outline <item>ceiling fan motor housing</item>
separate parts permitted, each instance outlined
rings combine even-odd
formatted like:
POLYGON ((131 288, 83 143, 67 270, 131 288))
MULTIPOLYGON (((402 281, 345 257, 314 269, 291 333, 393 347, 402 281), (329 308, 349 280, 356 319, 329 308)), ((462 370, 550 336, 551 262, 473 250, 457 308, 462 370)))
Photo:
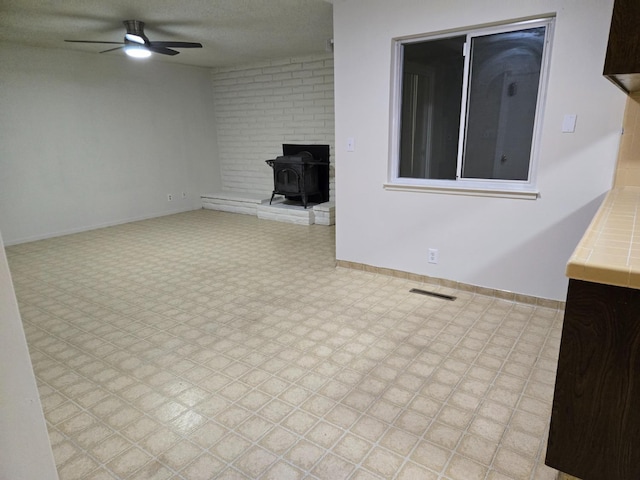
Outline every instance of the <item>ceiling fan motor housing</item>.
POLYGON ((126 20, 122 22, 124 23, 126 30, 125 39, 125 43, 143 44, 139 41, 138 42, 136 37, 142 40, 144 45, 149 45, 150 41, 149 40, 144 33, 144 22, 137 20, 126 20))

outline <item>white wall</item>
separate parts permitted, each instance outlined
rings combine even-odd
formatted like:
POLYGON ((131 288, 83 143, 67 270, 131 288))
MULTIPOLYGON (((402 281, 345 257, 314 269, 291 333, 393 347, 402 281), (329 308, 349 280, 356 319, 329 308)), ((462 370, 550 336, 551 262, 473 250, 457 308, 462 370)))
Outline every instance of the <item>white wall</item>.
POLYGON ((200 194, 219 187, 219 167, 217 163, 213 103, 209 69, 173 65, 150 60, 138 62, 116 53, 96 54, 0 45, 0 226, 9 244, 175 212, 200 208, 200 194), (174 194, 174 201, 167 202, 168 193, 174 194), (181 192, 187 193, 187 199, 182 199, 181 192))
POLYGON ((567 260, 612 182, 626 96, 602 76, 602 72, 613 0, 538 0, 534 2, 497 0, 397 0, 335 0, 334 5, 336 146, 337 241, 337 259, 404 271, 476 285, 557 300, 565 299, 567 281, 564 272, 567 260), (557 14, 542 135, 537 184, 541 195, 538 200, 523 200, 390 191, 382 189, 388 176, 391 60, 392 38, 549 14, 557 14), (562 116, 567 113, 577 113, 577 128, 574 134, 561 133, 562 116), (439 265, 427 264, 427 248, 439 248, 439 265), (345 147, 347 137, 355 137, 356 151, 348 154, 345 147))
MULTIPOLYGON (((333 56, 329 54, 305 57, 281 59, 264 62, 217 69, 213 71, 213 82, 218 142, 223 190, 230 192, 260 194, 269 198, 273 189, 273 178, 271 169, 264 161, 282 154, 282 143, 313 144, 329 144, 331 149, 331 164, 334 165, 334 127, 333 56)), ((330 182, 330 197, 334 197, 333 173, 330 182)), ((217 193, 212 190, 206 193, 217 193)))
POLYGON ((58 478, 30 358, 6 257, 2 239, 0 236, 0 480, 27 480, 31 479, 54 480, 58 478))

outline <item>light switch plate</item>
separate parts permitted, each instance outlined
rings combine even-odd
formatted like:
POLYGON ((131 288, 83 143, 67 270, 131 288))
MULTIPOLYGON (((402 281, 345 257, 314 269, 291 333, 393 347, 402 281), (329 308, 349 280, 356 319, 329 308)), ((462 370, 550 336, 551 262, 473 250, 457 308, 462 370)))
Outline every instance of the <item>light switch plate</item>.
POLYGON ((577 116, 576 114, 567 114, 563 116, 562 128, 562 132, 565 133, 574 133, 576 124, 577 116))
POLYGON ((355 141, 353 137, 349 137, 348 139, 347 137, 347 147, 346 145, 347 152, 354 152, 355 150, 355 141))

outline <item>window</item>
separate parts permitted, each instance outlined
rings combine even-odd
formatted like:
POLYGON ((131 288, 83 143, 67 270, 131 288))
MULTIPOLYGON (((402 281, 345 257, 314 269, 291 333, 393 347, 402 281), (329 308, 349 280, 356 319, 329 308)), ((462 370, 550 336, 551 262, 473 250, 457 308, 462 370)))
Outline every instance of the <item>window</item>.
POLYGON ((548 59, 548 42, 553 19, 544 19, 444 35, 396 40, 394 115, 392 139, 391 183, 387 187, 407 185, 439 188, 490 191, 534 192, 536 138, 542 104, 548 59))

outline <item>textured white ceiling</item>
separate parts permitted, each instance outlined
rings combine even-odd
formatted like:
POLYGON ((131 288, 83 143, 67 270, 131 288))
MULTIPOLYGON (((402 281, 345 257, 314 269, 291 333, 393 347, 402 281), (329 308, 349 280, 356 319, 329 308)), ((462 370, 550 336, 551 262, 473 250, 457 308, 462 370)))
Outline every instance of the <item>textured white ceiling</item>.
MULTIPOLYGON (((154 61, 164 61, 206 67, 215 67, 325 52, 327 40, 332 38, 332 3, 325 0, 48 0, 0 0, 0 42, 98 53, 110 47, 103 45, 68 43, 63 40, 87 40, 122 41, 125 31, 122 20, 144 20, 146 36, 152 41, 167 40, 201 42, 203 49, 183 49, 175 56, 154 55, 154 61)), ((101 55, 124 55, 121 50, 101 55)))

